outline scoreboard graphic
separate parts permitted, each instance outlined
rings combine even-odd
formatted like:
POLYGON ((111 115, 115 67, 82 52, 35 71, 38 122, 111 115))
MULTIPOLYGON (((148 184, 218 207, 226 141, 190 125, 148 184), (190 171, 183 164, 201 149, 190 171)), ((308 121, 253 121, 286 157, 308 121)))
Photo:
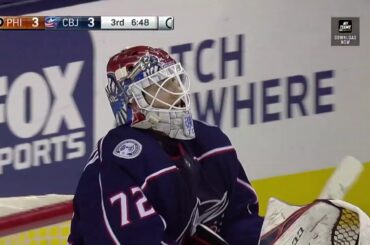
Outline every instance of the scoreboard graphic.
POLYGON ((174 16, 0 16, 0 30, 174 30, 174 16))

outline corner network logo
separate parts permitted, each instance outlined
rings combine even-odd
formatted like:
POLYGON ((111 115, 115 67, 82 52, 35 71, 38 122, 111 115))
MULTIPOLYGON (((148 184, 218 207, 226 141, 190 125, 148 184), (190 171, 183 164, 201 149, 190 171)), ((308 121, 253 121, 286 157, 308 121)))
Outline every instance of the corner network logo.
POLYGON ((80 171, 87 159, 87 154, 93 147, 93 124, 94 114, 92 106, 93 102, 93 83, 88 81, 93 81, 93 50, 91 37, 85 32, 6 32, 6 38, 0 39, 0 49, 1 53, 11 54, 22 59, 0 59, 1 74, 0 79, 0 138, 5 140, 0 140, 0 196, 7 196, 54 193, 73 193, 77 182, 80 171), (45 49, 50 43, 62 48, 63 52, 55 48, 45 49), (18 40, 11 43, 7 40, 18 40))
POLYGON ((352 20, 339 20, 339 27, 338 31, 341 33, 351 33, 352 31, 352 20))

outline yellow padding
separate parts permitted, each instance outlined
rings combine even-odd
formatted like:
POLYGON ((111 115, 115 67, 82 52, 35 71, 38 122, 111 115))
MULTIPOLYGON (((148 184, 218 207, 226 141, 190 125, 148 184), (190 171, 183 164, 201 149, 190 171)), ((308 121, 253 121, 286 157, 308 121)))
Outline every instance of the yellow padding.
MULTIPOLYGON (((310 203, 311 202, 318 197, 327 180, 333 172, 335 168, 328 168, 330 169, 325 169, 294 174, 274 177, 252 181, 252 184, 258 194, 261 210, 261 215, 265 214, 269 197, 275 197, 291 204, 301 205, 310 203)), ((364 164, 365 169, 355 184, 345 197, 344 200, 359 207, 368 214, 370 214, 370 162, 364 164)))
POLYGON ((44 227, 22 232, 8 236, 2 237, 0 239, 0 245, 63 245, 67 244, 67 240, 70 230, 70 221, 66 222, 60 223, 53 225, 44 227))

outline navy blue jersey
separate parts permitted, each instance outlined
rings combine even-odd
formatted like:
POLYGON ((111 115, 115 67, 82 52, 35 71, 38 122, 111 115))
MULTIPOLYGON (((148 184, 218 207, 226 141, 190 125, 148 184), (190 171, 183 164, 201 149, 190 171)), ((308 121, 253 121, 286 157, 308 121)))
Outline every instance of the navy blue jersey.
POLYGON ((238 159, 234 148, 227 137, 218 127, 210 126, 195 120, 194 125, 196 138, 192 140, 178 140, 169 138, 151 130, 134 129, 129 126, 121 126, 112 130, 98 142, 81 176, 74 199, 74 214, 71 225, 71 232, 68 241, 73 244, 184 244, 193 235, 198 224, 204 224, 216 232, 231 244, 257 244, 263 219, 258 216, 258 202, 256 194, 250 184, 238 159))

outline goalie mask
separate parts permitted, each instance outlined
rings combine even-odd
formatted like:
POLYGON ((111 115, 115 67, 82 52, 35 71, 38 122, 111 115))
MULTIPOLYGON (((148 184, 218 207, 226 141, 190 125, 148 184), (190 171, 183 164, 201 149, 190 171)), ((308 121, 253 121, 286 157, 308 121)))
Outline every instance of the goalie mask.
POLYGON ((137 47, 128 48, 111 57, 107 65, 107 69, 108 83, 106 87, 106 92, 114 114, 117 124, 122 125, 126 124, 136 128, 151 129, 162 132, 172 138, 181 139, 193 139, 195 135, 193 126, 193 122, 190 111, 190 96, 189 92, 190 84, 188 76, 181 65, 161 49, 153 48, 146 46, 135 46, 137 47))

